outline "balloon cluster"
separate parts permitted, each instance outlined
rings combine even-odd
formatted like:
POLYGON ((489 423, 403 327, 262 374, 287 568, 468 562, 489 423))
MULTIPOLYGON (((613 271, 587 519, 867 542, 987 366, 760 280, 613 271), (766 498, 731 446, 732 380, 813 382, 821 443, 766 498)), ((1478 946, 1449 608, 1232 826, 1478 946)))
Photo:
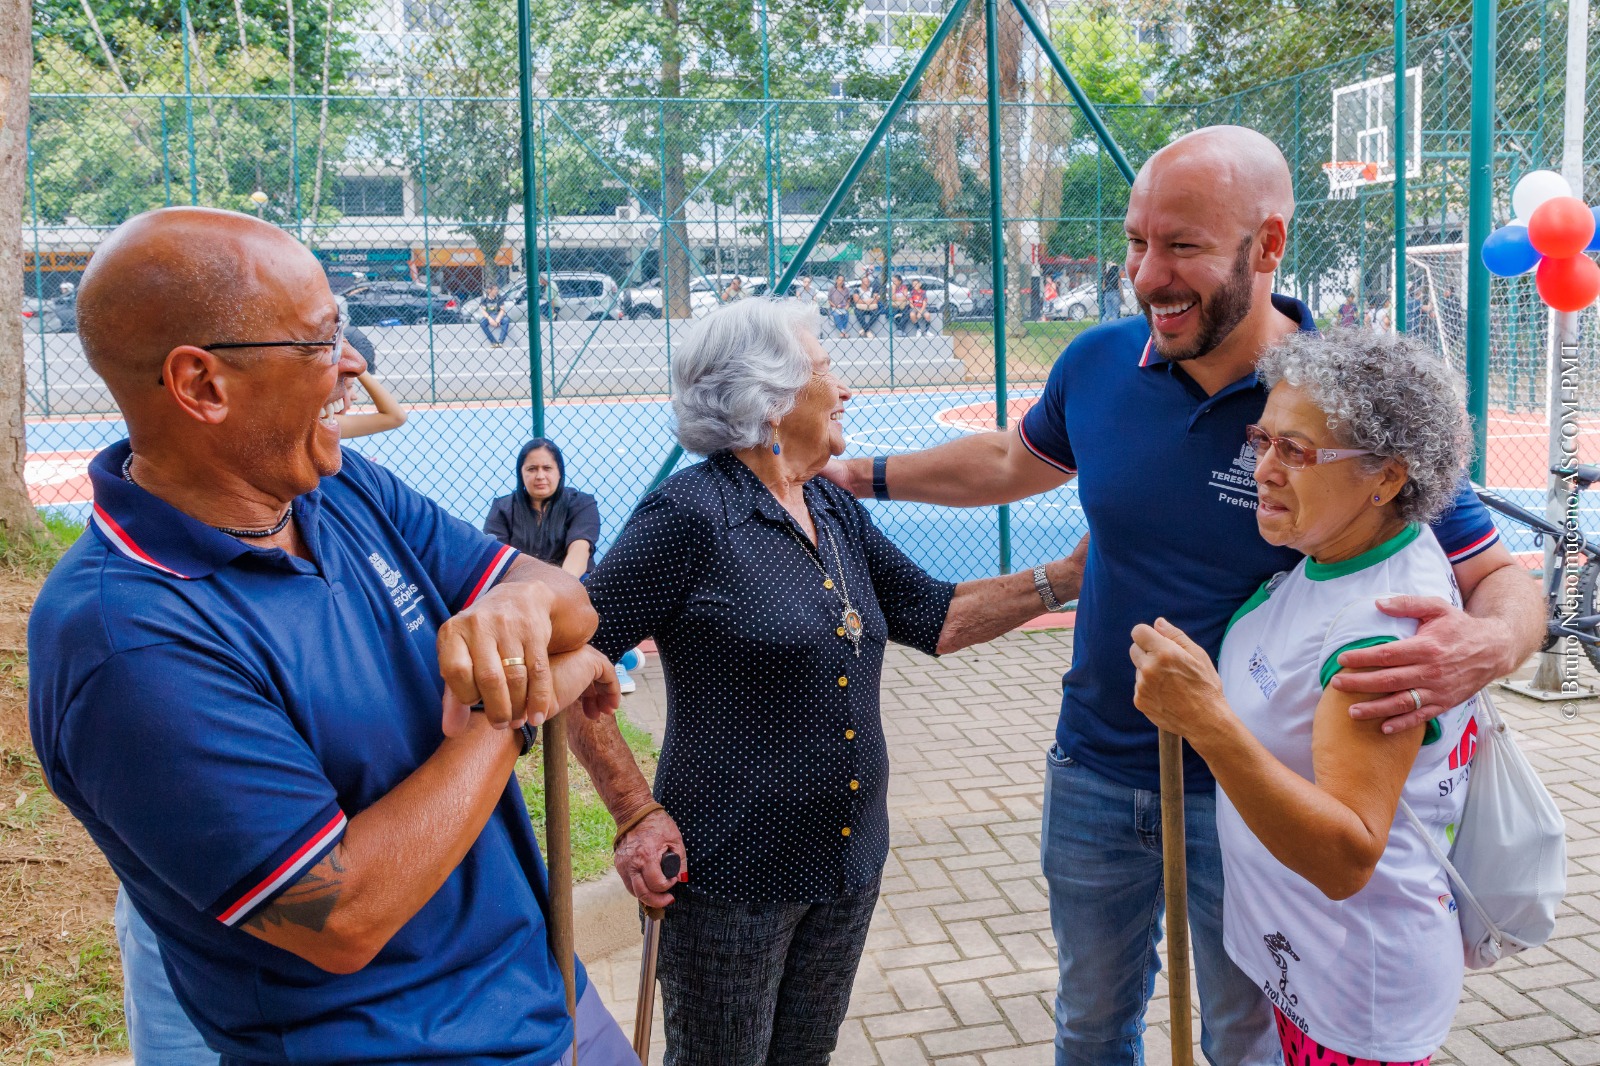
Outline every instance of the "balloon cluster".
POLYGON ((1524 174, 1513 190, 1513 221, 1490 234, 1482 246, 1482 260, 1491 273, 1510 278, 1536 269, 1536 287, 1544 302, 1557 311, 1576 312, 1592 304, 1600 293, 1600 267, 1584 252, 1600 250, 1600 207, 1591 208, 1572 195, 1568 182, 1556 172, 1541 170, 1524 174))

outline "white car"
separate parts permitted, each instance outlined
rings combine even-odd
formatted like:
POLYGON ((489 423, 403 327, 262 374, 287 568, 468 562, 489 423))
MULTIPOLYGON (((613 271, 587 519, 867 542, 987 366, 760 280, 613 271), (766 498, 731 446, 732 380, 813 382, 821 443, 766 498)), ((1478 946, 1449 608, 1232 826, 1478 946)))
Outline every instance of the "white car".
MULTIPOLYGON (((621 318, 623 314, 616 281, 605 273, 580 271, 556 271, 547 275, 556 285, 557 296, 555 317, 559 320, 589 321, 621 318)), ((508 284, 502 291, 502 297, 507 305, 511 321, 524 322, 528 320, 527 281, 523 279, 508 284)), ((478 321, 481 297, 475 297, 462 304, 461 313, 468 322, 478 321)))
MULTIPOLYGON (((1091 282, 1062 293, 1044 308, 1044 318, 1054 320, 1079 321, 1098 318, 1100 313, 1100 291, 1098 282, 1091 282)), ((1137 312, 1137 305, 1131 281, 1124 277, 1121 281, 1121 306, 1123 317, 1137 312)))
MULTIPOLYGON (((751 276, 727 273, 696 276, 689 285, 691 315, 700 318, 722 302, 721 295, 736 277, 740 278, 745 296, 757 296, 765 294, 767 287, 765 280, 751 276)), ((664 311, 660 278, 653 278, 634 288, 626 290, 623 302, 628 317, 634 319, 660 319, 664 311)))
MULTIPOLYGON (((972 291, 968 286, 951 283, 947 294, 943 280, 940 276, 921 273, 902 273, 902 277, 909 289, 915 281, 921 281, 923 290, 928 294, 927 310, 931 313, 943 313, 947 302, 951 305, 952 318, 972 314, 974 303, 972 291)), ((888 282, 893 283, 892 273, 888 282)))

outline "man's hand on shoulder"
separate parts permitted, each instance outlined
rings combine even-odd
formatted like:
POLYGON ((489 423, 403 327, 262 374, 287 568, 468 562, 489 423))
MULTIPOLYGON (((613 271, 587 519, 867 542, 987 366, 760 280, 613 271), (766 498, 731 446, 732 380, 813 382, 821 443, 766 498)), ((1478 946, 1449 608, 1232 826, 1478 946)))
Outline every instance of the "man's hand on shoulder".
POLYGON ((854 460, 834 458, 829 460, 822 472, 823 477, 858 498, 871 495, 870 475, 866 485, 860 486, 855 470, 864 465, 870 470, 870 460, 854 460))
POLYGON ((1379 609, 1390 616, 1416 618, 1420 626, 1411 638, 1342 653, 1339 657, 1341 671, 1335 674, 1330 685, 1340 691, 1365 693, 1377 697, 1354 705, 1349 712, 1356 719, 1387 719, 1382 728, 1388 734, 1416 727, 1461 704, 1508 671, 1503 660, 1511 639, 1501 619, 1476 617, 1440 598, 1398 595, 1376 601, 1379 609))

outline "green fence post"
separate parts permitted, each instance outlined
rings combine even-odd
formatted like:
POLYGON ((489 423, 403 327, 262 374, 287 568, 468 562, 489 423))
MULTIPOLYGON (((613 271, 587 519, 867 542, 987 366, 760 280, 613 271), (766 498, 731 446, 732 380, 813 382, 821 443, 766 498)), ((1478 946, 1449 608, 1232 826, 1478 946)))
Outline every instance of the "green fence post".
MULTIPOLYGON (((419 158, 419 171, 423 232, 424 258, 423 279, 431 294, 431 243, 427 167, 425 111, 425 100, 419 96, 417 103, 419 158)), ((429 313, 428 338, 429 368, 429 402, 437 402, 436 371, 436 357, 431 319, 432 295, 428 300, 429 313)))
POLYGON ((770 87, 767 0, 759 0, 761 43, 763 118, 765 155, 767 252, 768 266, 767 278, 769 285, 777 275, 777 246, 774 228, 775 203, 773 165, 772 113, 770 87))
MULTIPOLYGON (((523 177, 523 210, 525 274, 529 302, 528 347, 530 390, 531 428, 533 437, 544 437, 545 431, 542 373, 542 355, 538 324, 537 224, 534 190, 534 151, 532 121, 534 108, 532 85, 530 0, 517 0, 518 30, 520 137, 523 177)), ((552 325, 555 317, 552 297, 552 325)))
POLYGON ((1393 324, 1397 333, 1404 333, 1408 327, 1408 296, 1406 255, 1407 231, 1407 137, 1408 127, 1406 79, 1406 0, 1394 0, 1394 125, 1395 131, 1393 157, 1395 170, 1394 185, 1394 267, 1395 301, 1393 324))
POLYGON ((886 137, 883 143, 885 189, 884 202, 885 206, 884 291, 889 300, 888 330, 889 382, 891 389, 895 384, 895 317, 892 298, 893 294, 889 288, 893 263, 892 196, 891 138, 886 137))
POLYGON ((38 322, 38 332, 41 362, 42 412, 45 416, 50 416, 49 363, 44 323, 44 295, 39 244, 39 215, 36 188, 34 159, 31 148, 31 138, 32 122, 25 127, 25 154, 28 191, 30 206, 35 288, 35 296, 39 303, 38 322))
POLYGON ((1488 362, 1490 335, 1490 277, 1481 257, 1481 246, 1491 230, 1493 199, 1493 137, 1494 133, 1496 0, 1473 0, 1472 80, 1470 138, 1466 357, 1467 377, 1467 404, 1474 440, 1471 474, 1482 485, 1487 469, 1488 362))
POLYGON ((163 95, 159 97, 160 109, 160 120, 162 140, 162 168, 164 192, 164 205, 169 207, 173 205, 172 201, 168 122, 167 111, 167 97, 163 95))
MULTIPOLYGON (((994 353, 996 426, 1003 430, 1007 424, 1006 351, 1006 327, 1007 315, 1003 196, 1002 192, 1001 127, 998 44, 998 0, 985 0, 985 31, 990 201, 991 250, 994 311, 993 349, 994 353)), ((999 568, 1001 573, 1010 573, 1011 567, 1009 505, 1001 505, 998 510, 999 568)))
POLYGON ((193 98, 191 80, 191 60, 190 51, 191 27, 187 0, 180 0, 180 17, 182 40, 182 65, 184 82, 185 116, 190 185, 190 205, 198 204, 198 186, 196 164, 196 153, 193 117, 193 98))

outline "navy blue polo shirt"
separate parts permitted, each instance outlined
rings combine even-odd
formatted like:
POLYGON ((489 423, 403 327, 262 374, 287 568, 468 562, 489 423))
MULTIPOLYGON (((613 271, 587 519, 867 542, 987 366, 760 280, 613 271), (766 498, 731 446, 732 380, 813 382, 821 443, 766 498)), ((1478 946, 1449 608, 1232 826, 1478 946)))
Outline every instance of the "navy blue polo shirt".
POLYGON ((383 469, 346 450, 341 471, 295 502, 296 521, 314 562, 252 545, 203 525, 120 477, 126 441, 94 459, 92 530, 68 551, 39 594, 29 629, 31 733, 49 787, 87 827, 159 941, 177 998, 225 1063, 550 1063, 572 1039, 562 981, 547 941, 545 872, 522 797, 513 779, 478 839, 438 891, 359 973, 336 976, 249 934, 242 925, 335 846, 350 819, 387 794, 436 751, 442 739, 437 629, 502 576, 518 553, 454 518, 383 469))
MULTIPOLYGON (((1091 328, 1074 339, 1053 366, 1043 394, 1018 425, 1022 441, 1037 458, 1075 475, 1091 538, 1076 622, 1072 663, 1065 676, 1057 742, 1064 753, 1098 774, 1130 787, 1155 790, 1160 786, 1155 726, 1132 704, 1135 670, 1128 656, 1132 627, 1165 616, 1216 658, 1228 619, 1268 577, 1292 568, 1302 556, 1290 548, 1270 546, 1260 535, 1256 524, 1255 457, 1243 430, 1262 417, 1268 391, 1252 373, 1209 396, 1180 366, 1159 356, 1151 342, 1149 324, 1142 315, 1091 328)), ((1464 478, 1452 509, 1432 527, 1453 564, 1488 550, 1499 538, 1487 513, 1464 478)), ((1215 783, 1201 758, 1185 748, 1187 789, 1210 792, 1215 783)), ((1273 305, 1307 332, 1315 329, 1311 310, 1299 300, 1274 294, 1273 305)))

